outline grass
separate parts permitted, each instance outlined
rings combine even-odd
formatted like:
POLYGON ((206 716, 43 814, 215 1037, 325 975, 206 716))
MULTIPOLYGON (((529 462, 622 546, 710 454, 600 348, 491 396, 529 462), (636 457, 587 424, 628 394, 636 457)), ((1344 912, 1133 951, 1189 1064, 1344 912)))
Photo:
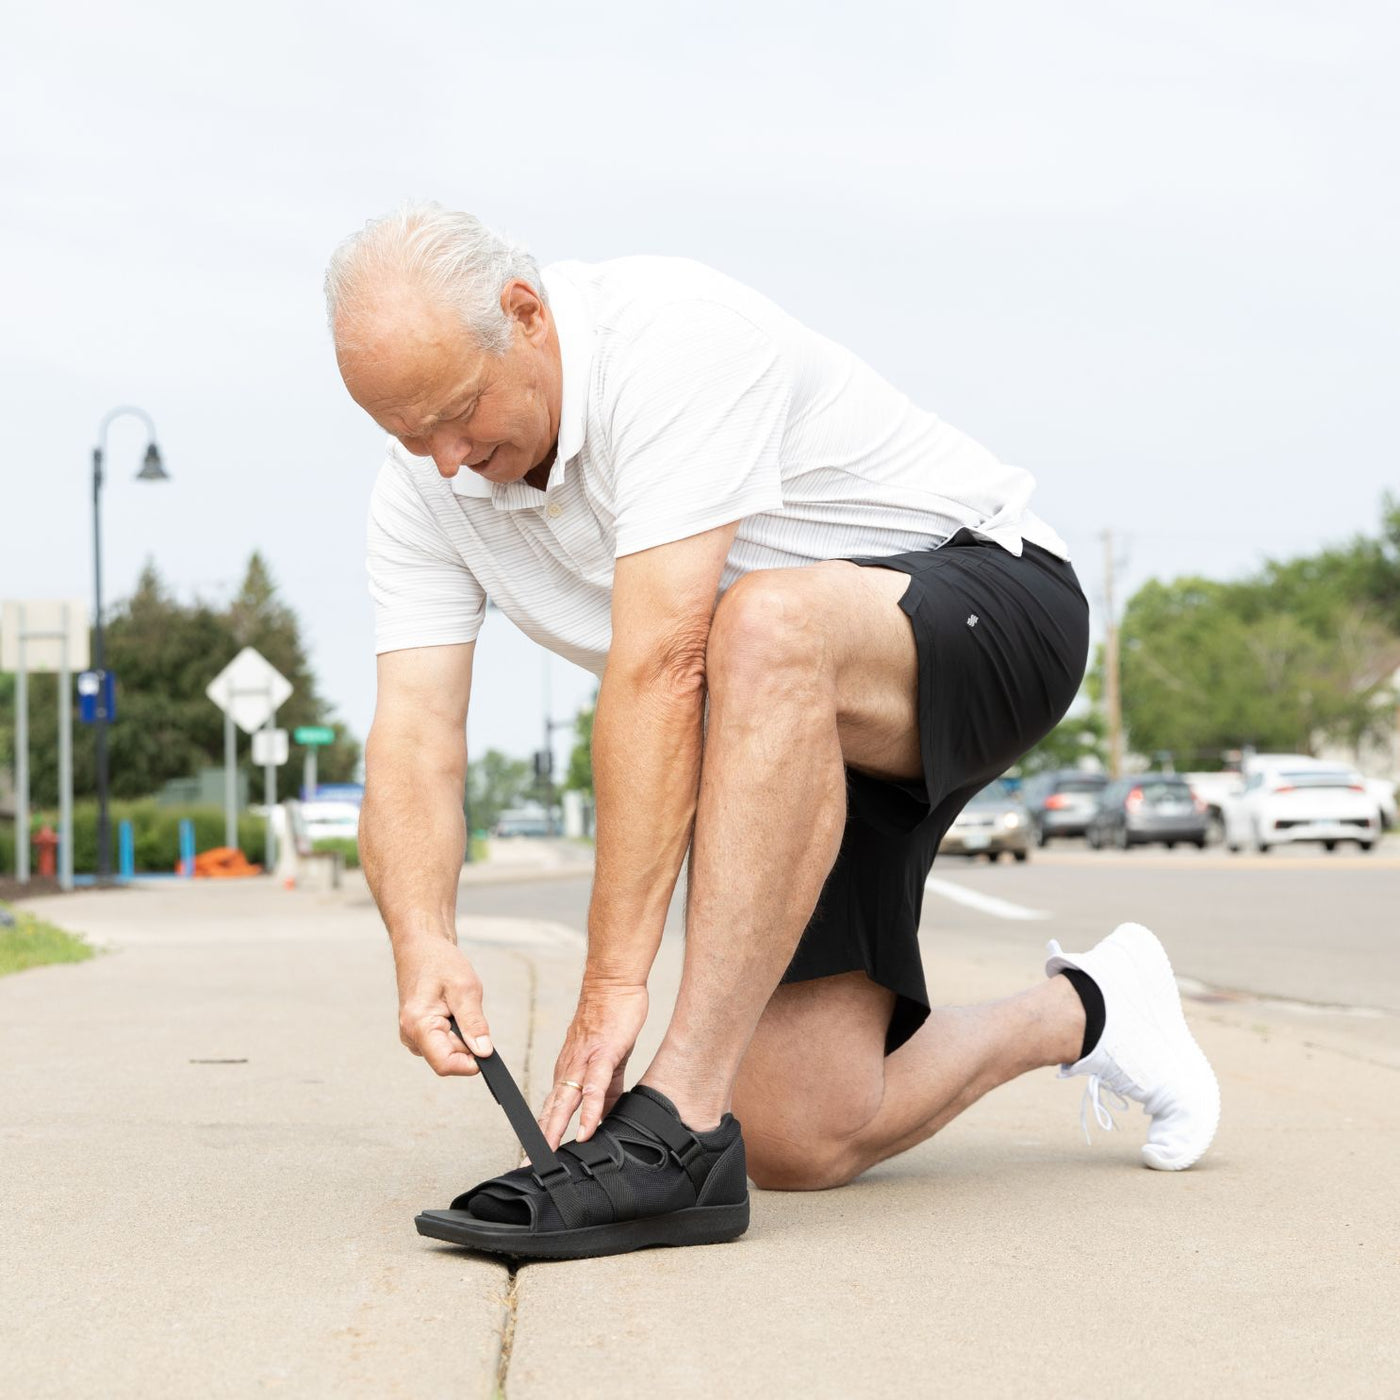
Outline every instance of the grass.
POLYGON ((0 926, 0 976, 47 964, 80 962, 94 957, 95 949, 81 938, 22 910, 6 909, 16 922, 11 926, 0 926))

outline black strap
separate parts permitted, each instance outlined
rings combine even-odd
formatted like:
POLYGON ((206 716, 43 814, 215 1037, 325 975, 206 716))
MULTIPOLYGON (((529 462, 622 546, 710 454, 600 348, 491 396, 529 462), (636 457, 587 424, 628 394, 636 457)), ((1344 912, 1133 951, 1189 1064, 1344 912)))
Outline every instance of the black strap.
MULTIPOLYGON (((498 1053, 494 1052, 490 1056, 474 1055, 489 1090, 502 1109, 530 1159, 533 1171, 548 1190, 552 1181, 561 1184, 569 1180, 568 1170, 550 1147, 528 1105, 498 1053)), ((452 1031, 466 1044, 454 1016, 448 1016, 452 1031)))
POLYGON ((629 1091, 621 1096, 614 1105, 612 1115, 647 1132, 664 1143, 677 1163, 686 1170, 698 1195, 708 1173, 702 1160, 704 1147, 690 1130, 656 1101, 634 1091, 629 1091))

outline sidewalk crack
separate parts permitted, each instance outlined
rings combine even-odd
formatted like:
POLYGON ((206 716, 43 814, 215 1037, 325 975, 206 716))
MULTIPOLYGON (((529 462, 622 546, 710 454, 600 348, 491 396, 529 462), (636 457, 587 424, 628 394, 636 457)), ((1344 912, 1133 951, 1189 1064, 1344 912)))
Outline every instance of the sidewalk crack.
MULTIPOLYGON (((507 1400, 507 1386, 519 1311, 519 1273, 521 1265, 517 1260, 504 1261, 507 1274, 506 1288, 502 1302, 500 1337, 492 1400, 507 1400)), ((534 961, 529 955, 513 951, 512 955, 524 963, 528 978, 528 1009, 526 1043, 520 1079, 521 1091, 527 1102, 532 1102, 532 1064, 538 1009, 538 972, 534 961)), ((523 1148, 520 1154, 522 1161, 525 1155, 523 1148)))
POLYGON ((507 1284, 503 1302, 503 1314, 500 1346, 498 1353, 493 1400, 506 1400, 508 1376, 518 1315, 518 1264, 513 1261, 507 1264, 507 1284))

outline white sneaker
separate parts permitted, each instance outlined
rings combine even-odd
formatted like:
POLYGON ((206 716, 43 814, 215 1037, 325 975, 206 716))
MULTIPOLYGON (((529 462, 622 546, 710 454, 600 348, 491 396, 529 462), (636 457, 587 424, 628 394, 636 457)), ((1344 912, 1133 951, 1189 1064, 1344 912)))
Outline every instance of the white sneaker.
POLYGON ((1104 1129, 1111 1130, 1116 1123, 1100 1095, 1107 1089, 1125 1110, 1129 1099, 1142 1103, 1152 1122, 1142 1153, 1146 1165, 1157 1170, 1180 1170, 1190 1167, 1206 1152, 1216 1132, 1220 1111, 1220 1092, 1213 1070, 1188 1029, 1170 962, 1161 942, 1144 926, 1127 922, 1084 954, 1065 955, 1055 939, 1048 944, 1047 976, 1056 975, 1067 967, 1080 969, 1094 980, 1103 995, 1106 1013, 1104 1030, 1095 1049, 1075 1063, 1061 1066, 1060 1077, 1089 1075, 1081 1115, 1087 1140, 1089 1111, 1104 1129))

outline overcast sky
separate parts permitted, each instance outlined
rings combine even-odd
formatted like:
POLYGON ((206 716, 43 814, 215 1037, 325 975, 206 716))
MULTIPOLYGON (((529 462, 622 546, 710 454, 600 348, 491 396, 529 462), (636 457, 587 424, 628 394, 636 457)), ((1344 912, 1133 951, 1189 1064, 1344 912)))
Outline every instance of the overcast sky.
MULTIPOLYGON (((735 275, 860 354, 919 402, 1038 476, 1037 509, 1068 538, 1091 598, 1101 600, 1103 530, 1117 535, 1121 588, 1194 570, 1222 577, 1376 527, 1381 491, 1400 482, 1396 468, 1397 290, 1398 15, 1393 4, 983 0, 979 3, 498 5, 253 2, 227 7, 136 3, 11 6, 0 83, 0 410, 0 597, 91 597, 90 453, 101 416, 131 401, 154 415, 172 483, 133 482, 146 438, 133 420, 114 427, 104 505, 107 597, 128 594, 148 554, 180 595, 226 596, 258 547, 303 621, 323 688, 361 739, 373 713, 374 665, 363 565, 363 517, 383 438, 343 393, 324 328, 320 284, 328 250, 363 220, 412 195, 466 208, 529 243, 542 260, 684 253, 735 275)), ((496 615, 480 643, 469 742, 524 753, 539 742, 542 654, 496 615)), ((556 714, 571 714, 592 680, 557 658, 551 664, 556 714)))

